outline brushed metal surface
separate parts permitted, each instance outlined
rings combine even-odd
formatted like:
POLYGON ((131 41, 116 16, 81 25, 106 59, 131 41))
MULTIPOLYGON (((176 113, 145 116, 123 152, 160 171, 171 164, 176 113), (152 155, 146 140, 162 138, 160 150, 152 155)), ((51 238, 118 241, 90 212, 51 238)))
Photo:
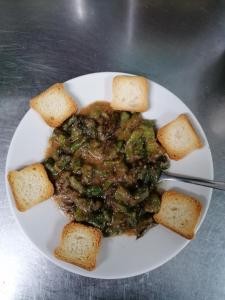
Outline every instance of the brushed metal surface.
POLYGON ((164 299, 217 299, 225 299, 225 194, 221 191, 214 191, 211 204, 206 218, 195 240, 188 245, 178 256, 163 266, 149 273, 134 278, 119 280, 98 280, 86 278, 63 271, 44 258, 22 233, 9 208, 4 185, 4 169, 7 152, 14 130, 28 108, 28 99, 55 82, 62 82, 82 74, 101 71, 121 71, 142 74, 148 77, 169 89, 184 101, 195 114, 206 132, 212 150, 215 172, 215 179, 225 180, 225 17, 225 2, 212 0, 186 1, 173 0, 169 1, 123 0, 108 1, 102 0, 46 0, 32 1, 0 0, 0 200, 0 299, 8 300, 17 299, 164 299))

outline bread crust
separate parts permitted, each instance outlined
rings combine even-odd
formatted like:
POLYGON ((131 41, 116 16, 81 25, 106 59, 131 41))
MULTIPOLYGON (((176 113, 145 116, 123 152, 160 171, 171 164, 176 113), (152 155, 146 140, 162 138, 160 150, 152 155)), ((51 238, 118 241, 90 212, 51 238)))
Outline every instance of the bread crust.
POLYGON ((202 207, 201 203, 196 199, 188 195, 178 192, 174 190, 165 191, 162 197, 161 207, 159 213, 155 214, 153 217, 156 222, 166 227, 182 236, 187 239, 193 239, 195 235, 195 228, 198 222, 201 213, 202 207), (188 220, 189 222, 188 226, 190 227, 189 229, 185 228, 186 229, 179 228, 176 227, 171 225, 169 221, 167 220, 167 216, 164 215, 164 211, 166 207, 170 201, 174 201, 174 199, 181 202, 189 202, 192 208, 193 213, 192 217, 193 218, 188 220))
POLYGON ((112 88, 113 94, 111 106, 114 110, 122 110, 134 112, 145 112, 148 108, 148 101, 149 87, 148 80, 141 76, 136 76, 118 75, 113 78, 112 88), (122 92, 122 88, 127 90, 124 95, 124 89, 122 92))
MULTIPOLYGON (((48 125, 52 127, 57 127, 61 125, 64 121, 77 111, 77 105, 74 100, 66 91, 64 87, 63 83, 56 83, 41 93, 30 100, 30 107, 37 111, 48 125), (53 93, 57 94, 64 98, 64 107, 62 112, 61 110, 61 115, 59 116, 54 116, 54 114, 51 110, 47 109, 43 110, 42 106, 41 108, 41 103, 42 103, 53 93)), ((53 105, 57 105, 57 100, 55 104, 53 105)))
MULTIPOLYGON (((197 134, 191 123, 188 118, 185 114, 181 114, 175 119, 170 122, 159 129, 157 134, 157 138, 161 144, 165 149, 167 153, 170 158, 175 160, 179 160, 183 158, 195 150, 203 147, 203 145, 200 138, 197 134), (181 126, 185 127, 184 130, 183 134, 187 136, 188 135, 189 140, 189 144, 181 146, 176 146, 177 136, 175 136, 179 134, 179 127, 183 127, 181 126)), ((184 136, 179 138, 181 139, 186 137, 184 136)))
POLYGON ((55 248, 54 255, 56 258, 75 265, 90 271, 96 268, 96 257, 99 251, 102 235, 101 231, 99 229, 84 225, 79 223, 72 222, 64 226, 62 233, 59 245, 56 249, 55 248), (74 233, 74 231, 79 231, 85 234, 86 232, 87 237, 91 235, 94 243, 93 249, 93 253, 87 257, 86 261, 80 261, 78 257, 74 257, 73 259, 67 257, 64 251, 64 243, 66 240, 69 234, 74 233))
MULTIPOLYGON (((43 165, 39 163, 37 163, 28 166, 18 171, 10 171, 8 174, 8 179, 12 192, 15 202, 16 206, 19 211, 23 212, 37 204, 42 202, 50 198, 54 193, 54 189, 53 185, 49 179, 46 171, 43 165), (18 184, 18 180, 25 172, 27 173, 31 173, 35 172, 39 174, 45 182, 45 190, 43 195, 39 195, 38 199, 33 200, 29 205, 25 204, 24 200, 21 197, 18 184)), ((24 189, 26 188, 25 186, 24 189)))

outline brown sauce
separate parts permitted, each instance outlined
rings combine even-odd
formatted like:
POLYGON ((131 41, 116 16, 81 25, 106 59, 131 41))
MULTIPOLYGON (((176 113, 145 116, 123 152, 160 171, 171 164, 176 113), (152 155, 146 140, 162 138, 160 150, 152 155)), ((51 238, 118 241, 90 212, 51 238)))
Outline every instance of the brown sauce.
POLYGON ((55 187, 55 199, 61 210, 72 220, 91 225, 100 229, 105 236, 125 234, 140 237, 154 222, 152 215, 158 211, 160 206, 160 198, 155 190, 159 172, 167 160, 163 151, 157 143, 152 122, 144 119, 140 114, 120 111, 115 111, 110 107, 110 103, 105 101, 97 101, 81 109, 78 114, 73 115, 54 131, 49 143, 46 153, 45 167, 55 187), (152 156, 153 150, 146 145, 151 142, 157 151, 157 156, 152 156))
POLYGON ((80 109, 79 114, 84 115, 88 115, 94 110, 99 109, 99 111, 111 112, 113 111, 111 107, 109 102, 102 100, 100 101, 96 101, 87 106, 80 109))

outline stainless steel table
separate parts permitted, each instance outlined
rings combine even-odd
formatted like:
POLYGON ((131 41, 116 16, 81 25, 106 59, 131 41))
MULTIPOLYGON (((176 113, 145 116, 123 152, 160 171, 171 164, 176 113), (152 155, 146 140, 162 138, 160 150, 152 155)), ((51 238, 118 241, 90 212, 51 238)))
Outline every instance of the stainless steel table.
POLYGON ((149 273, 133 278, 121 280, 97 280, 80 277, 61 270, 43 257, 22 233, 10 211, 4 185, 4 168, 7 152, 14 130, 28 108, 28 99, 55 82, 62 82, 82 74, 101 71, 121 71, 142 74, 163 85, 182 99, 196 115, 206 132, 212 151, 215 170, 215 178, 225 180, 225 19, 225 2, 212 0, 162 1, 129 0, 125 1, 87 0, 44 0, 32 1, 0 0, 0 173, 0 300, 39 299, 180 299, 184 300, 195 299, 225 299, 225 194, 218 191, 214 192, 207 216, 195 240, 188 245, 179 255, 163 266, 149 273))

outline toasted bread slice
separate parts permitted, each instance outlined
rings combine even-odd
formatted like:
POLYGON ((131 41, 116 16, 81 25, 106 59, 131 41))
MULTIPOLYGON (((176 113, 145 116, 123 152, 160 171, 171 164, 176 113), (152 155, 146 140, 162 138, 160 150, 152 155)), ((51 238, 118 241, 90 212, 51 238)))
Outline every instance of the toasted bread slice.
POLYGON ((102 234, 100 230, 92 227, 77 223, 71 222, 64 227, 61 237, 60 245, 55 249, 54 253, 55 257, 59 259, 78 266, 85 269, 89 270, 93 270, 96 266, 96 259, 100 246, 102 234))
POLYGON ((164 126, 160 128, 157 134, 157 137, 159 141, 165 149, 171 159, 177 160, 181 159, 193 151, 202 147, 203 145, 199 137, 195 131, 188 118, 185 114, 181 114, 174 120, 164 126))
POLYGON ((184 237, 188 239, 193 239, 195 234, 195 228, 198 222, 200 215, 202 206, 200 202, 194 198, 185 194, 178 192, 174 190, 171 190, 164 193, 162 197, 161 207, 159 213, 155 214, 154 218, 156 222, 165 226, 184 237))
POLYGON ((21 211, 25 211, 35 205, 49 198, 53 195, 54 191, 54 187, 50 181, 43 165, 38 163, 26 167, 19 171, 10 171, 8 175, 8 179, 14 196, 17 208, 21 211))
POLYGON ((31 107, 38 112, 47 124, 52 127, 57 127, 61 125, 64 121, 77 111, 77 106, 73 99, 66 91, 62 83, 56 83, 45 91, 40 94, 32 99, 31 98, 30 105, 31 107))
POLYGON ((148 93, 149 89, 148 85, 148 81, 146 78, 139 76, 128 76, 121 75, 114 77, 113 81, 112 90, 112 98, 111 107, 116 110, 122 110, 134 112, 145 112, 148 108, 148 93))

